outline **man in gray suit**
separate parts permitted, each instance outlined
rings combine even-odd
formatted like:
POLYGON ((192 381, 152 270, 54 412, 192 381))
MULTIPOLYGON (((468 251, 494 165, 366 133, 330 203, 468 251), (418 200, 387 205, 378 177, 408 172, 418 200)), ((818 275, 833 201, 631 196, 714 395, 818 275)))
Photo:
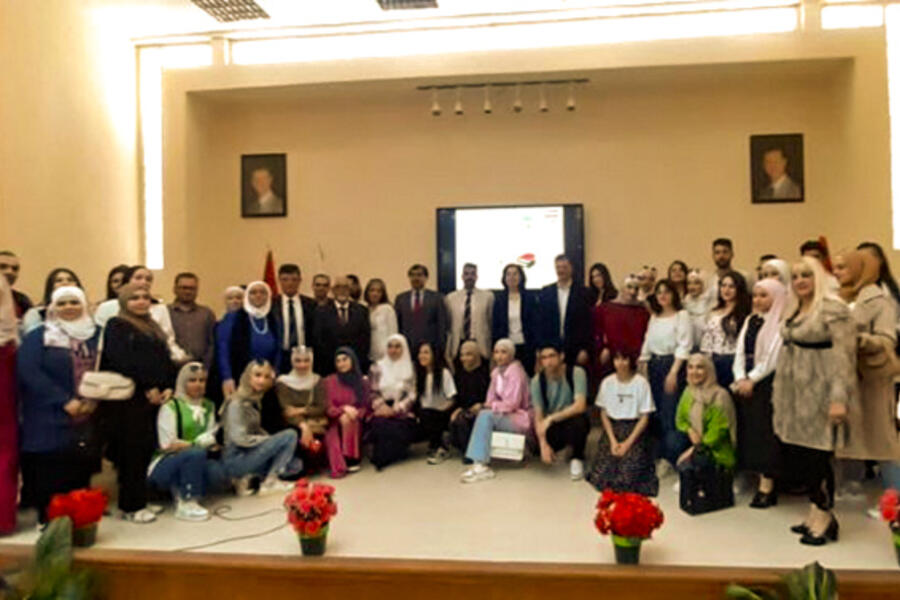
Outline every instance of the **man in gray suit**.
POLYGON ((802 192, 800 186, 790 178, 786 171, 788 161, 783 149, 779 148, 773 148, 766 151, 763 155, 763 167, 769 179, 769 185, 763 189, 760 195, 760 199, 765 200, 788 199, 802 199, 802 192))
POLYGON ((415 356, 420 343, 427 340, 438 354, 444 351, 447 327, 447 319, 443 296, 438 292, 425 289, 429 271, 424 265, 416 264, 409 268, 408 273, 411 289, 398 295, 395 300, 395 309, 397 316, 399 332, 407 338, 411 353, 415 356))
POLYGON ((449 318, 449 337, 447 345, 447 364, 454 364, 460 346, 464 341, 471 340, 476 342, 483 357, 488 359, 491 353, 492 333, 492 320, 494 297, 492 292, 475 288, 478 276, 477 266, 471 263, 463 265, 462 278, 464 288, 448 294, 444 300, 449 318))

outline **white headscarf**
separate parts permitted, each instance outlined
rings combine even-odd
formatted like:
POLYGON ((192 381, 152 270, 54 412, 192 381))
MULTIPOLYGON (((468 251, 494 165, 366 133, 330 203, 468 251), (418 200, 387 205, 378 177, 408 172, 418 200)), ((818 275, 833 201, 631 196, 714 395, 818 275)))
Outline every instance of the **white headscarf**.
POLYGON ((262 281, 254 281, 248 285, 244 293, 243 309, 251 316, 257 318, 266 318, 270 311, 272 302, 272 295, 271 290, 268 284, 262 281), (263 306, 258 308, 253 306, 249 300, 250 291, 255 287, 258 287, 261 286, 265 288, 268 294, 266 302, 263 306))
POLYGON ((499 376, 494 387, 498 393, 502 393, 505 386, 505 380, 504 376, 509 367, 516 361, 516 354, 514 342, 508 338, 500 338, 494 345, 494 349, 503 348, 508 351, 512 359, 509 364, 495 367, 495 371, 499 376))
POLYGON ((768 312, 762 315, 764 322, 757 336, 754 352, 754 362, 758 364, 765 362, 766 358, 765 353, 770 347, 775 336, 779 335, 780 323, 787 301, 787 288, 778 281, 772 278, 759 280, 754 286, 764 288, 772 298, 772 304, 768 312))
POLYGON ((63 286, 53 291, 44 326, 44 345, 49 347, 70 348, 72 340, 83 342, 94 336, 96 329, 96 325, 89 313, 87 300, 83 290, 74 286, 63 286), (82 315, 76 319, 71 321, 60 319, 57 315, 56 306, 59 301, 73 299, 78 300, 82 308, 82 315))
POLYGON ((399 399, 404 389, 409 389, 411 383, 414 379, 414 371, 406 338, 400 334, 393 334, 386 339, 385 346, 385 356, 377 362, 380 371, 379 388, 382 397, 389 399, 399 399), (387 347, 393 342, 399 342, 402 346, 402 356, 396 360, 391 359, 387 353, 387 347))
POLYGON ((301 357, 308 357, 310 361, 310 368, 307 373, 301 374, 292 368, 291 372, 278 377, 277 381, 296 391, 307 391, 313 389, 319 382, 320 376, 313 372, 314 353, 312 348, 305 346, 293 347, 291 355, 292 363, 294 358, 301 357))
POLYGON ((780 275, 779 279, 786 289, 791 286, 792 279, 791 266, 786 260, 775 258, 766 261, 763 265, 763 269, 768 266, 777 269, 780 275))
POLYGON ((186 386, 188 382, 201 376, 207 376, 207 373, 202 363, 194 361, 186 364, 179 371, 176 382, 175 391, 175 398, 186 403, 192 415, 193 420, 197 423, 205 423, 206 413, 203 400, 204 396, 195 399, 188 395, 186 391, 186 386))
POLYGON ((18 321, 16 316, 14 299, 10 285, 4 276, 0 275, 0 346, 5 345, 11 341, 18 343, 18 321))

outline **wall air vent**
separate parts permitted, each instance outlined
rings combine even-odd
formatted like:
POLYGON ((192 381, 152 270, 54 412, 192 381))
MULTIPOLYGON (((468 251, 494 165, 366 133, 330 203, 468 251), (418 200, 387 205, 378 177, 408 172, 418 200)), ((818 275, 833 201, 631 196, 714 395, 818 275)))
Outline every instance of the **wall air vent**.
POLYGON ((412 9, 429 8, 438 8, 437 0, 378 0, 378 3, 383 10, 412 9))
POLYGON ((259 4, 253 0, 190 0, 197 6, 220 22, 232 22, 245 20, 262 19, 270 19, 269 15, 265 12, 259 4))

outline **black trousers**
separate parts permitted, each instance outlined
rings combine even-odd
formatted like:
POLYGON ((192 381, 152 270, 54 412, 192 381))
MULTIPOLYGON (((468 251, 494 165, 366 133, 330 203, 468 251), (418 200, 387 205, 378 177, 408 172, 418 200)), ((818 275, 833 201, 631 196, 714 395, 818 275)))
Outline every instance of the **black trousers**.
POLYGON ((420 421, 424 436, 428 440, 429 450, 434 450, 444 446, 443 439, 443 434, 448 428, 451 410, 444 411, 426 408, 421 410, 420 415, 420 421))
POLYGON ((46 510, 52 497, 57 494, 61 494, 89 487, 91 475, 98 469, 99 456, 89 456, 74 450, 70 452, 22 453, 20 463, 22 477, 21 506, 38 509, 40 523, 47 522, 46 510))
POLYGON ((376 417, 370 422, 367 437, 372 446, 371 462, 379 471, 389 465, 407 457, 409 446, 414 442, 417 431, 417 425, 413 419, 404 417, 392 417, 388 418, 376 417))
POLYGON ((464 454, 466 452, 476 416, 471 414, 466 410, 462 410, 456 419, 449 423, 449 427, 451 443, 457 449, 464 454))
POLYGON ((793 477, 807 485, 810 502, 822 511, 830 511, 834 506, 835 482, 832 460, 832 452, 815 449, 789 444, 784 444, 784 452, 788 458, 787 463, 793 471, 793 477))
POLYGON ((585 447, 590 428, 590 421, 587 414, 579 414, 565 420, 553 423, 548 429, 546 433, 547 442, 554 451, 558 451, 568 446, 572 446, 572 458, 584 460, 585 447))
POLYGON ((147 470, 157 445, 156 424, 157 406, 152 405, 143 398, 144 391, 138 391, 137 395, 131 400, 119 402, 108 402, 101 406, 101 414, 104 440, 108 445, 107 455, 117 468, 119 489, 118 507, 124 512, 134 512, 144 508, 147 503, 147 470))

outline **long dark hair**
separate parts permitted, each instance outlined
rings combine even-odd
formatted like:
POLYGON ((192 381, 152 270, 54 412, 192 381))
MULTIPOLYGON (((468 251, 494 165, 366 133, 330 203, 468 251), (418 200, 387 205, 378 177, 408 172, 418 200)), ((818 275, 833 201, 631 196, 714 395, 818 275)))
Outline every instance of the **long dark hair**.
POLYGON ((382 299, 378 304, 389 303, 388 294, 386 287, 386 285, 382 279, 378 278, 373 278, 368 281, 365 287, 362 298, 368 305, 369 299, 368 297, 371 287, 376 284, 380 284, 382 289, 382 299))
POLYGON ((682 310, 682 302, 679 294, 670 280, 668 278, 657 281, 654 287, 654 292, 647 300, 651 310, 654 314, 659 315, 662 311, 662 307, 659 303, 657 297, 661 287, 665 287, 672 295, 672 307, 676 312, 682 310))
POLYGON ((71 270, 67 268, 55 268, 50 272, 45 281, 43 304, 47 308, 50 304, 54 287, 54 281, 57 275, 61 273, 66 273, 74 279, 76 287, 84 289, 77 275, 71 270))
POLYGON ((125 273, 129 270, 129 266, 124 264, 120 264, 113 267, 108 273, 106 287, 106 300, 118 299, 118 293, 112 289, 111 281, 115 274, 123 274, 123 285, 125 273))
POLYGON ((600 299, 602 294, 602 301, 606 302, 614 300, 618 294, 618 290, 615 285, 609 270, 605 264, 597 262, 593 264, 589 270, 588 279, 589 287, 591 294, 591 303, 594 304, 600 299), (604 286, 602 290, 598 289, 594 284, 592 278, 594 271, 598 271, 604 279, 604 286))
POLYGON ((886 286, 889 290, 891 295, 896 302, 900 303, 900 289, 891 272, 890 267, 885 254, 882 248, 879 244, 872 242, 863 242, 857 246, 857 250, 872 250, 877 256, 880 261, 880 266, 878 283, 886 286))
POLYGON ((425 386, 428 373, 432 373, 432 395, 437 395, 441 393, 443 385, 443 374, 445 366, 445 362, 443 356, 434 349, 430 342, 425 341, 420 343, 417 347, 414 362, 416 377, 416 383, 417 393, 420 398, 425 392, 425 386), (423 367, 418 360, 418 355, 423 346, 427 346, 431 349, 432 357, 432 361, 430 369, 423 367))
MULTIPOLYGON (((745 278, 739 273, 732 270, 724 274, 719 280, 719 287, 726 278, 731 278, 736 288, 735 304, 730 314, 723 318, 721 323, 722 329, 730 341, 736 339, 745 320, 752 310, 752 297, 749 292, 745 278)), ((719 291, 716 311, 725 308, 726 304, 719 291)))
POLYGON ((526 287, 526 277, 524 269, 521 265, 514 263, 510 263, 503 267, 501 278, 501 284, 504 290, 509 291, 505 280, 507 271, 510 268, 514 268, 518 270, 520 278, 519 290, 520 294, 524 294, 526 287))
MULTIPOLYGON (((674 266, 680 266, 684 272, 685 278, 680 285, 683 289, 678 290, 679 295, 683 297, 683 296, 687 294, 687 277, 690 270, 685 262, 681 260, 674 260, 669 266, 667 270, 667 278, 671 279, 671 271, 674 266)), ((673 281, 673 285, 677 286, 678 285, 673 281)))

